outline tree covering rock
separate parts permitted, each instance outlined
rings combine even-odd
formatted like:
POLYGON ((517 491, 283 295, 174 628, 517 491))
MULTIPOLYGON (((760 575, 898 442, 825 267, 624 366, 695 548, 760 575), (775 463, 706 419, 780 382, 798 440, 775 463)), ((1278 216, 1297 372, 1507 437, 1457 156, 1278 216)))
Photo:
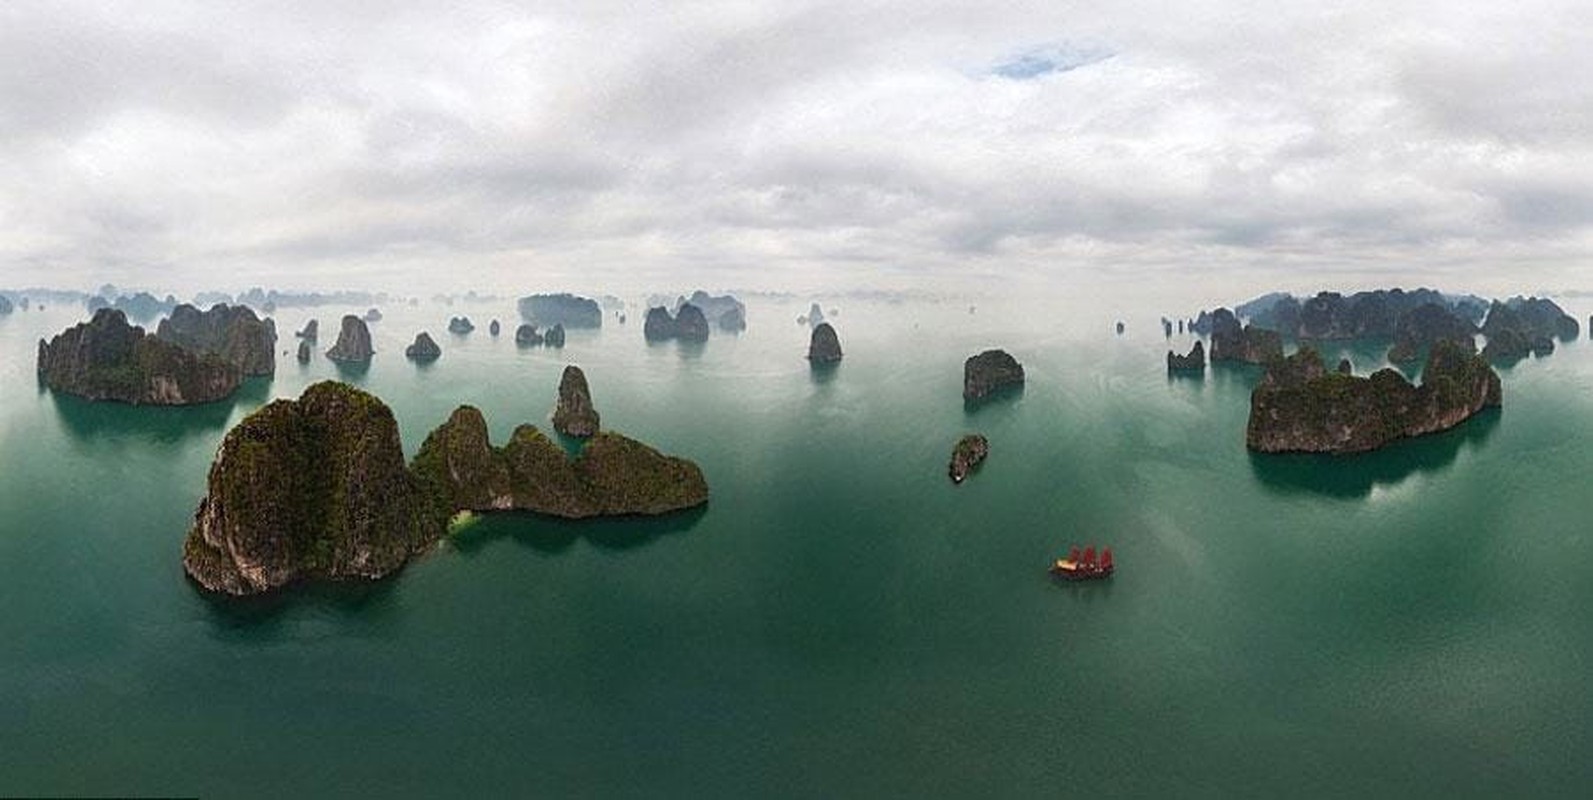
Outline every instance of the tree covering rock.
POLYGON ((1003 390, 1022 386, 1025 380, 1023 367, 1011 355, 1000 349, 990 349, 966 359, 963 396, 965 401, 976 402, 987 398, 1003 390))
POLYGON ((311 362, 312 352, 310 339, 300 340, 297 351, 297 361, 302 364, 311 362))
POLYGON ((495 319, 492 319, 489 324, 489 335, 493 337, 499 336, 501 332, 501 326, 499 320, 495 319))
POLYGON ((448 325, 448 329, 450 333, 462 335, 471 333, 476 328, 466 316, 451 317, 448 325))
POLYGON ((599 431, 600 417, 594 406, 584 373, 578 366, 568 365, 563 371, 558 391, 558 400, 552 418, 554 430, 569 436, 584 438, 593 436, 599 431))
POLYGON ((1482 354, 1493 362, 1512 362, 1529 354, 1546 355, 1554 351, 1556 338, 1567 341, 1577 338, 1580 333, 1579 324, 1551 300, 1540 298, 1524 298, 1517 296, 1505 302, 1493 301, 1481 330, 1488 341, 1482 354))
POLYGON ((815 364, 835 363, 841 360, 843 355, 837 334, 833 327, 827 323, 822 323, 812 329, 810 337, 810 346, 807 357, 809 361, 815 364))
POLYGON ((989 447, 988 440, 983 435, 970 434, 962 437, 954 447, 948 469, 949 476, 954 484, 959 484, 988 457, 989 447))
POLYGON ((688 460, 666 456, 648 446, 613 432, 599 432, 587 441, 579 455, 571 458, 560 445, 529 424, 518 426, 504 448, 493 447, 488 440, 485 420, 477 409, 464 405, 428 436, 411 465, 437 517, 460 511, 522 510, 568 518, 626 515, 657 515, 701 505, 708 500, 708 488, 699 467, 688 460))
POLYGON ((369 322, 375 322, 383 320, 383 313, 378 309, 374 307, 368 309, 364 316, 364 321, 369 322))
POLYGON ((521 324, 517 329, 515 335, 516 344, 522 346, 537 346, 544 344, 544 337, 537 330, 536 325, 526 324, 521 324))
POLYGON ((1206 357, 1203 343, 1197 340, 1187 355, 1180 356, 1170 349, 1167 354, 1167 368, 1170 372, 1179 371, 1203 371, 1206 366, 1206 357))
POLYGON ((430 361, 439 358, 442 352, 437 343, 430 337, 428 332, 422 331, 417 334, 415 340, 405 351, 406 358, 417 361, 430 361))
POLYGON ((555 323, 546 332, 543 338, 543 345, 550 347, 561 348, 565 345, 566 337, 565 327, 560 323, 555 323))
POLYGON ((242 375, 237 366, 216 355, 196 352, 177 344, 146 334, 143 328, 129 325, 123 311, 102 307, 88 323, 81 323, 38 345, 37 372, 48 388, 96 401, 107 400, 135 404, 179 405, 214 402, 225 398, 238 388, 242 375))
POLYGON ((307 322, 302 330, 295 333, 296 337, 304 340, 310 343, 314 343, 318 341, 318 320, 312 318, 307 322))
POLYGON ((1395 325, 1394 342, 1388 354, 1389 360, 1397 363, 1414 361, 1421 356, 1421 351, 1442 338, 1462 345, 1464 349, 1475 352, 1475 340, 1476 326, 1465 318, 1439 303, 1428 302, 1408 311, 1400 316, 1395 325))
POLYGON ((1303 301, 1285 293, 1271 293, 1239 305, 1235 311, 1259 328, 1277 331, 1286 337, 1317 340, 1388 339, 1395 336, 1402 318, 1425 305, 1436 305, 1474 325, 1478 322, 1487 306, 1486 301, 1471 295, 1454 296, 1423 287, 1409 291, 1395 288, 1359 292, 1349 295, 1325 291, 1303 301))
POLYGON ((207 590, 236 595, 255 594, 307 579, 376 579, 393 572, 441 536, 448 518, 436 516, 405 464, 397 426, 390 409, 374 396, 346 384, 328 381, 309 386, 298 400, 277 400, 249 415, 225 436, 209 473, 208 486, 184 545, 183 563, 188 575, 207 590))
POLYGON ((345 315, 342 319, 340 332, 336 343, 326 354, 331 360, 347 362, 360 362, 369 361, 374 353, 369 330, 365 322, 355 315, 345 315))
POLYGON ((244 376, 269 376, 275 374, 275 327, 261 319, 248 307, 217 304, 204 312, 189 304, 175 306, 170 316, 159 323, 155 336, 198 352, 215 354, 236 365, 244 376))
POLYGON ((518 302, 518 310, 523 320, 546 326, 561 324, 566 328, 600 328, 602 323, 602 309, 595 300, 566 293, 553 294, 538 294, 520 298, 518 302))
POLYGON ((1252 394, 1246 442, 1249 449, 1261 452, 1355 453, 1376 449, 1398 438, 1423 435, 1452 428, 1483 409, 1501 405, 1501 380, 1484 358, 1445 338, 1433 343, 1419 388, 1392 369, 1383 369, 1366 378, 1327 372, 1319 354, 1309 346, 1271 364, 1252 394))

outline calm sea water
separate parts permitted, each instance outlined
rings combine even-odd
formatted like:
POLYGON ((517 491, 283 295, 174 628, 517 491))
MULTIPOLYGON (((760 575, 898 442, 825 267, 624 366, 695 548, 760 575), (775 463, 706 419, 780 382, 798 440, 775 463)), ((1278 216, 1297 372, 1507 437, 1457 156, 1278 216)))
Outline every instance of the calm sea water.
MULTIPOLYGON (((251 383, 232 403, 177 410, 88 404, 40 390, 33 375, 34 342, 84 315, 67 307, 0 318, 0 794, 146 793, 277 797, 285 794, 827 796, 928 795, 1411 796, 1586 796, 1593 792, 1593 491, 1593 345, 1578 342, 1504 372, 1505 408, 1452 432, 1351 459, 1251 457, 1242 446, 1252 370, 1214 369, 1203 379, 1167 379, 1157 315, 1178 311, 1075 299, 1072 317, 1037 304, 834 301, 846 361, 829 373, 808 369, 802 299, 750 302, 748 332, 695 347, 643 343, 639 315, 599 333, 572 331, 563 351, 515 349, 512 305, 394 307, 373 327, 379 355, 363 373, 281 358, 275 379, 251 383), (713 489, 707 510, 659 520, 568 523, 527 516, 492 517, 391 580, 240 602, 209 599, 183 579, 179 550, 225 429, 262 403, 337 376, 379 393, 396 411, 408 454, 460 402, 482 407, 498 442, 519 422, 545 424, 565 362, 585 368, 604 424, 701 463, 713 489), (990 345, 1014 352, 1030 375, 1024 394, 969 413, 960 400, 962 359, 990 345), (1057 585, 1044 567, 1072 543, 1112 544, 1120 571, 1109 584, 1057 585), (984 470, 957 488, 944 477, 951 445, 965 431, 985 432, 993 450, 984 470), (401 350, 423 326, 444 346, 443 359, 423 369, 404 361, 401 350), (470 313, 479 330, 464 338, 445 333, 448 315, 470 313), (485 335, 494 314, 507 326, 497 341, 485 335)), ((332 331, 343 308, 278 312, 284 342, 311 315, 332 331)), ((1375 348, 1352 352, 1359 372, 1381 365, 1375 348)))

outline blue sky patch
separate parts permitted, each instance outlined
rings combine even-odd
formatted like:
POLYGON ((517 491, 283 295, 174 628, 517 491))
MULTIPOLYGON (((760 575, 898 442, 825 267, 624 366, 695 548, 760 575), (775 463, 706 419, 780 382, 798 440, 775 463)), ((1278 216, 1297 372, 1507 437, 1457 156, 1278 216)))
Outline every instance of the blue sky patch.
POLYGON ((1031 80, 1051 74, 1067 72, 1111 58, 1115 53, 1103 47, 1090 45, 1083 46, 1066 44, 1057 44, 1037 47, 1018 54, 994 66, 991 70, 991 74, 1013 80, 1031 80))

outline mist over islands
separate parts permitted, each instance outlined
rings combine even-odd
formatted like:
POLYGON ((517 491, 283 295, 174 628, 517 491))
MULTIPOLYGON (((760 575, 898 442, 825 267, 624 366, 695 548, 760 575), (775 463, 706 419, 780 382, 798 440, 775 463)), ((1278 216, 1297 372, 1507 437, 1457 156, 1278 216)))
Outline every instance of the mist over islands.
POLYGON ((1 796, 390 797, 1583 797, 1593 793, 1592 497, 1579 479, 1593 468, 1593 112, 1585 85, 1593 18, 1573 4, 1318 7, 750 3, 731 6, 447 3, 115 7, 100 0, 20 1, 0 12, 0 332, 1 796))

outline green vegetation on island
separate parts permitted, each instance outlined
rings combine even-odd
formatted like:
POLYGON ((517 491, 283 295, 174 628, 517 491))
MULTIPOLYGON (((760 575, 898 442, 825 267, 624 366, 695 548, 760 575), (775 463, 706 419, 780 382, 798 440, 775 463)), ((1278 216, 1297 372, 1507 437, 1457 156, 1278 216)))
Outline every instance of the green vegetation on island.
POLYGON ((168 318, 161 320, 155 332, 157 337, 198 352, 215 354, 236 365, 245 376, 269 376, 275 373, 275 345, 277 337, 274 322, 259 317, 247 306, 219 303, 204 312, 192 305, 182 304, 175 307, 168 318))
POLYGON ((1024 385, 1025 377, 1024 368, 1014 357, 1000 349, 990 349, 969 358, 965 361, 964 387, 963 394, 965 402, 978 402, 1004 391, 1016 389, 1024 385))
POLYGON ((463 405, 428 435, 412 462, 405 465, 396 422, 390 409, 375 396, 343 383, 328 381, 309 386, 298 400, 278 400, 249 415, 226 435, 210 471, 207 491, 184 544, 185 571, 206 590, 237 595, 255 594, 304 580, 374 579, 389 575, 443 536, 460 512, 519 510, 567 518, 663 514, 705 504, 709 491, 701 469, 689 460, 669 456, 617 433, 596 431, 574 458, 531 424, 519 426, 504 447, 493 447, 481 412, 463 405))
POLYGON ((198 352, 145 333, 142 327, 129 325, 123 311, 102 307, 88 323, 81 323, 38 345, 37 372, 48 388, 96 401, 108 400, 133 404, 181 405, 213 402, 224 399, 238 389, 242 376, 238 367, 217 355, 198 352))
POLYGON ((983 435, 969 434, 962 437, 954 447, 948 469, 949 476, 954 484, 959 484, 988 457, 989 447, 988 440, 983 435))
POLYGON ((1355 453, 1376 449, 1394 440, 1448 430, 1486 408, 1501 405, 1500 377, 1473 348, 1442 338, 1432 345, 1419 388, 1392 369, 1382 369, 1366 378, 1326 370, 1319 354, 1309 347, 1270 364, 1259 385, 1253 390, 1246 439, 1249 449, 1261 452, 1355 453))

